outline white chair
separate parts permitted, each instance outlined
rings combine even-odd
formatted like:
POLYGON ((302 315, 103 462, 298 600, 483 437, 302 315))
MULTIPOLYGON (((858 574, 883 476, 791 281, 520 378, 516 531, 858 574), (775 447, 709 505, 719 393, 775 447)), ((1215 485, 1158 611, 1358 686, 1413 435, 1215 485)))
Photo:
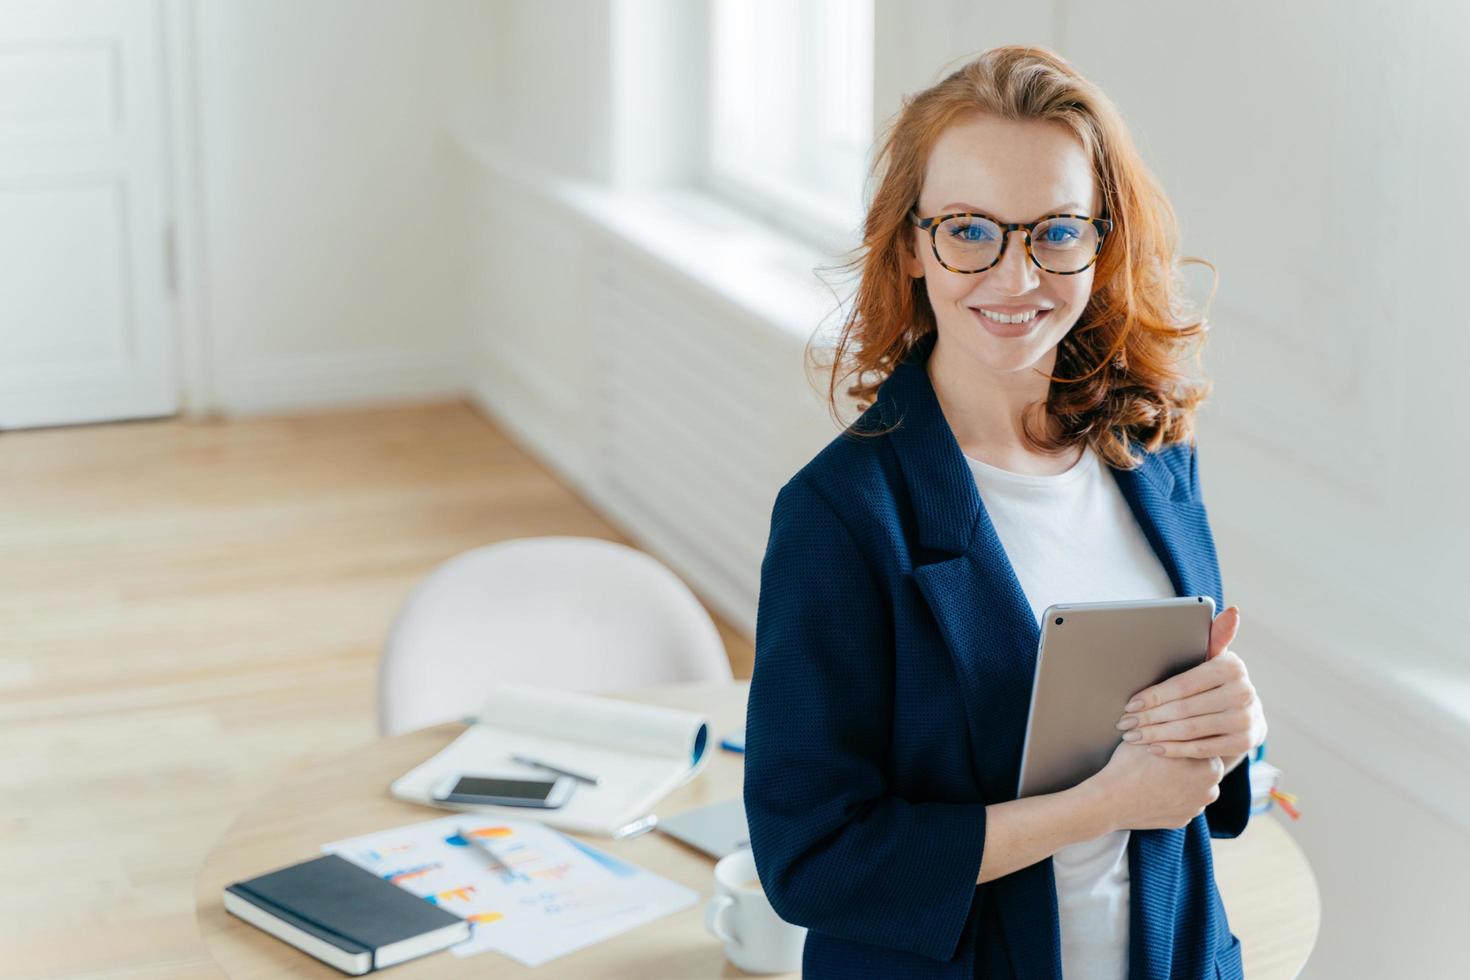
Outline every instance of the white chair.
POLYGON ((467 551, 438 566, 414 589, 396 617, 378 670, 378 729, 384 737, 476 714, 485 690, 502 681, 591 693, 676 681, 729 680, 732 675, 719 631, 697 598, 671 570, 646 553, 615 542, 585 537, 551 536, 509 540, 467 551))

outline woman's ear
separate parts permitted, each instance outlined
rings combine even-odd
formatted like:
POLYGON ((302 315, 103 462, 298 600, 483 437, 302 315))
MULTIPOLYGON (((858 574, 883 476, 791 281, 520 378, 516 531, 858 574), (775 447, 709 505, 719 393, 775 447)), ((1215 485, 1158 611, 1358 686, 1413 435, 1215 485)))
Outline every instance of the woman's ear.
POLYGON ((902 257, 902 267, 905 273, 912 278, 923 278, 925 274, 922 262, 914 252, 913 246, 911 242, 908 247, 903 250, 902 257))

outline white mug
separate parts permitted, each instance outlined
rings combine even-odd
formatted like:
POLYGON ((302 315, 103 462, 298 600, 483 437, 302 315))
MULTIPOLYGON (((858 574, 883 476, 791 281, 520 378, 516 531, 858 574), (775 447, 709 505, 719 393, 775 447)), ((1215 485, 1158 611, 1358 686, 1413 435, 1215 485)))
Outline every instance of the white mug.
POLYGON ((715 894, 706 908, 705 922, 709 932, 725 943, 726 955, 735 966, 749 973, 782 973, 800 969, 807 929, 787 923, 776 915, 760 885, 752 851, 745 848, 723 857, 714 867, 715 894))

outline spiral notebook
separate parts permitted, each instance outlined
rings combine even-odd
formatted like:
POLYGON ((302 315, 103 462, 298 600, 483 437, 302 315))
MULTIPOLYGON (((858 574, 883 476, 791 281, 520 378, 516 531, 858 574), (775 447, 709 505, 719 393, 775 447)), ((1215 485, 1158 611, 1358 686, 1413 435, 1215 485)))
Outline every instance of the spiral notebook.
POLYGON ((476 721, 447 747, 392 783, 389 790, 397 798, 434 807, 535 821, 567 831, 612 837, 627 825, 647 815, 665 795, 696 776, 708 762, 709 722, 698 714, 676 709, 520 685, 500 684, 488 692, 476 721), (452 774, 545 778, 546 772, 511 761, 514 753, 598 777, 598 785, 579 783, 568 803, 556 809, 447 803, 431 799, 430 791, 438 781, 452 774))

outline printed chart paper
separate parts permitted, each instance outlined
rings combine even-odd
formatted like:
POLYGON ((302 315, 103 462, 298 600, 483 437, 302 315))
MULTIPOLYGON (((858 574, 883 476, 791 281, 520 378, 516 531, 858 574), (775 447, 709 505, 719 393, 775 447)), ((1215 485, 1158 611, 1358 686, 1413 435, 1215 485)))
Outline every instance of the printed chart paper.
POLYGON ((321 850, 338 855, 472 922, 472 938, 449 948, 459 957, 494 949, 532 967, 690 906, 700 899, 696 891, 618 859, 538 822, 496 819, 466 813, 325 844, 321 850), (498 870, 490 857, 461 837, 460 828, 488 842, 511 870, 498 870))

